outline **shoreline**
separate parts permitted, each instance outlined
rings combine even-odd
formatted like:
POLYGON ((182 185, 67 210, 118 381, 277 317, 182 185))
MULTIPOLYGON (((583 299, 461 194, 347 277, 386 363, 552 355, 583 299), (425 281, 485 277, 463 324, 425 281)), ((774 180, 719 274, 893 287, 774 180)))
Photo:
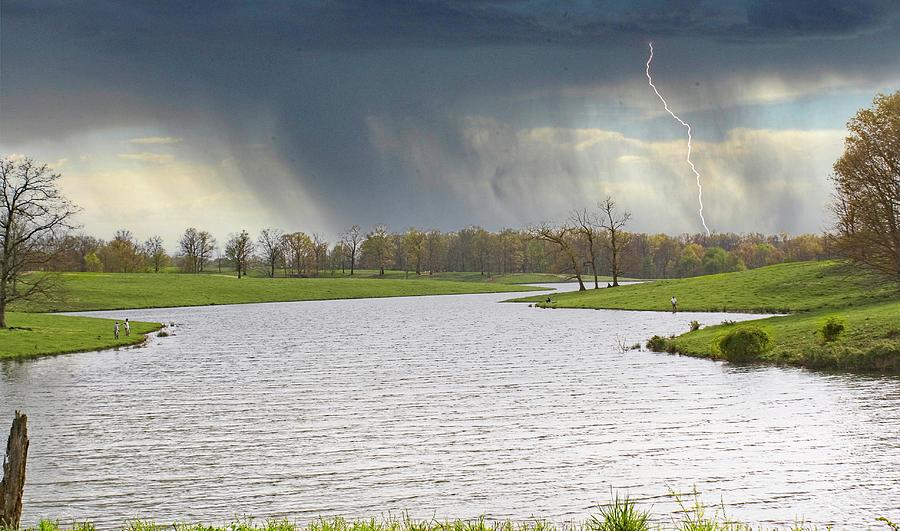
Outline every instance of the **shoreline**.
MULTIPOLYGON (((509 294, 552 290, 527 284, 421 279, 346 278, 342 279, 238 279, 226 276, 184 276, 173 274, 68 274, 74 284, 68 287, 67 300, 59 303, 33 303, 9 313, 10 329, 0 330, 0 360, 23 360, 55 355, 101 351, 124 346, 137 346, 146 341, 146 337, 127 341, 111 339, 114 318, 90 316, 88 312, 101 312, 226 306, 235 305, 412 297, 486 294, 509 294)), ((164 323, 134 321, 132 325, 133 334, 145 336, 164 328, 164 323)))
POLYGON ((845 264, 834 261, 794 262, 739 272, 659 281, 619 287, 556 294, 548 305, 543 297, 529 296, 511 299, 506 302, 525 302, 542 309, 592 309, 672 312, 667 306, 669 298, 675 294, 679 300, 678 312, 768 314, 760 319, 734 324, 725 321, 668 337, 657 337, 655 350, 699 358, 727 361, 718 348, 719 339, 730 331, 740 328, 756 328, 772 336, 768 348, 747 363, 873 374, 900 374, 900 325, 895 321, 900 313, 900 297, 896 286, 863 275, 849 276, 845 264), (823 323, 831 317, 847 325, 837 338, 826 341, 821 334, 823 323))

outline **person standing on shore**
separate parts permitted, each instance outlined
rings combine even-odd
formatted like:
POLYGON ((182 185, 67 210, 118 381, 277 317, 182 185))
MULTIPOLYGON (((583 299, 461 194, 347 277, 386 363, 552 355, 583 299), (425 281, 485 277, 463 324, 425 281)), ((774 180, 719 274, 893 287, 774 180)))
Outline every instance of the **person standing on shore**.
POLYGON ((114 339, 118 340, 119 338, 120 327, 118 321, 116 321, 114 327, 114 339))
POLYGON ((124 325, 125 337, 130 336, 130 324, 128 318, 126 318, 123 324, 124 325))
POLYGON ((672 311, 674 314, 677 310, 677 298, 673 295, 670 301, 672 306, 672 311))

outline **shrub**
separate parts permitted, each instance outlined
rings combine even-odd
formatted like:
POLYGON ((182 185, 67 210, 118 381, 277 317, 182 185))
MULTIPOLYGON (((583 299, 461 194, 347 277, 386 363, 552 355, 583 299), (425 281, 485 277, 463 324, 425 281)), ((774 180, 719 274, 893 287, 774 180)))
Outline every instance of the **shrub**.
POLYGON ((668 343, 665 337, 655 335, 647 341, 646 347, 650 350, 656 352, 663 352, 667 350, 668 343))
POLYGON ((820 332, 823 338, 827 342, 833 342, 845 331, 846 326, 843 320, 835 316, 829 316, 820 329, 820 332))
POLYGON ((691 332, 699 330, 701 325, 698 320, 692 320, 690 323, 690 330, 691 332))
POLYGON ((754 326, 744 326, 728 332, 719 338, 717 344, 719 352, 726 360, 734 362, 748 362, 756 359, 771 348, 771 336, 764 330, 754 326))

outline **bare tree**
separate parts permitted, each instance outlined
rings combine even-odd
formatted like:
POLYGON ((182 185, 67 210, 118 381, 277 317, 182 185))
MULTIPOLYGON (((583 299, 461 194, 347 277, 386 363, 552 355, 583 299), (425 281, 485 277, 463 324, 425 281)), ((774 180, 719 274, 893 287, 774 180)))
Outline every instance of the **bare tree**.
POLYGON ((245 230, 238 234, 232 234, 225 247, 225 254, 228 259, 234 263, 238 279, 242 278, 242 274, 246 275, 248 263, 252 256, 254 249, 254 244, 248 232, 245 230))
POLYGON ((324 261, 324 259, 327 255, 328 249, 328 244, 323 234, 314 233, 312 239, 312 246, 311 251, 312 253, 314 266, 313 271, 314 276, 318 276, 319 270, 324 261))
POLYGON ((574 245, 573 236, 575 233, 575 229, 569 225, 565 224, 557 228, 545 223, 541 226, 530 229, 531 238, 542 240, 555 245, 566 257, 572 267, 579 284, 579 291, 586 291, 581 272, 580 260, 574 245))
POLYGON ((350 261, 350 274, 352 277, 354 273, 360 247, 365 238, 359 225, 353 225, 350 229, 341 236, 341 241, 345 252, 350 261))
POLYGON ((274 278, 276 265, 282 253, 282 238, 283 234, 281 230, 272 228, 263 229, 258 238, 258 245, 264 261, 267 267, 267 272, 269 277, 274 278))
POLYGON ((72 218, 79 209, 62 195, 56 185, 61 175, 52 171, 46 164, 39 165, 29 158, 18 160, 7 157, 0 160, 0 234, 0 328, 7 328, 5 311, 10 303, 42 296, 49 296, 53 287, 53 277, 46 274, 27 274, 54 259, 54 247, 49 244, 60 238, 72 227, 72 218))
POLYGON ((158 273, 161 268, 165 267, 169 260, 168 256, 163 245, 163 239, 159 236, 152 236, 146 240, 143 246, 144 253, 147 255, 154 269, 154 272, 158 273))
POLYGON ((599 238, 598 229, 598 223, 595 215, 589 212, 585 209, 574 211, 570 218, 575 230, 582 236, 587 244, 588 259, 594 279, 595 289, 599 289, 597 259, 597 247, 599 238))
POLYGON ((437 229, 432 229, 427 232, 426 237, 426 258, 429 275, 433 275, 435 271, 439 271, 442 269, 440 264, 446 259, 447 249, 447 236, 437 229))
POLYGON ((835 198, 831 207, 837 218, 837 251, 860 266, 900 281, 900 90, 890 95, 880 95, 875 98, 873 108, 860 110, 846 125, 851 134, 846 138, 844 153, 835 164, 832 179, 836 187, 835 198))
POLYGON ((627 242, 623 229, 627 223, 632 218, 630 212, 625 212, 621 214, 616 213, 615 203, 611 197, 607 196, 604 201, 600 202, 598 206, 600 211, 598 218, 599 227, 606 231, 608 237, 604 242, 611 254, 611 272, 613 279, 613 287, 619 286, 618 279, 621 273, 621 265, 619 260, 619 256, 622 248, 627 242))

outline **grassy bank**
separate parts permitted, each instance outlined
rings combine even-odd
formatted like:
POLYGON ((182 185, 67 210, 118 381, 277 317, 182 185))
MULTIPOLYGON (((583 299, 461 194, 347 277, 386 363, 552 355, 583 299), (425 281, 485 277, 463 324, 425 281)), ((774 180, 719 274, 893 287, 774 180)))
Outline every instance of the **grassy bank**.
MULTIPOLYGON (((554 294, 550 305, 541 301, 546 297, 530 297, 516 300, 534 302, 542 307, 565 308, 593 308, 670 311, 669 299, 675 294, 681 311, 773 313, 787 313, 791 315, 760 320, 757 324, 772 336, 772 348, 760 357, 761 361, 817 368, 827 368, 900 373, 900 294, 897 287, 860 274, 837 262, 828 261, 783 264, 742 272, 664 281, 577 293, 554 294), (846 323, 846 332, 833 342, 826 342, 818 332, 828 317, 837 317, 846 323)), ((722 357, 716 346, 720 337, 738 325, 703 323, 710 326, 668 340, 667 349, 689 355, 714 358, 722 357)))
POLYGON ((63 273, 60 277, 62 284, 61 297, 51 301, 35 301, 13 307, 16 311, 44 312, 103 310, 295 301, 456 294, 524 291, 536 289, 531 287, 481 282, 466 282, 408 278, 264 278, 246 277, 238 280, 235 276, 207 274, 162 274, 140 273, 129 274, 109 273, 63 273))
POLYGON ((131 336, 125 336, 124 330, 120 330, 120 337, 117 341, 113 335, 114 321, 94 318, 12 312, 7 314, 9 329, 0 330, 0 359, 21 359, 45 355, 97 350, 138 344, 145 340, 145 335, 159 329, 162 326, 156 323, 136 322, 131 323, 131 336))
MULTIPOLYGON (((147 520, 133 520, 122 526, 122 531, 413 531, 780 531, 818 531, 818 526, 797 523, 787 527, 757 527, 729 519, 724 508, 706 506, 695 498, 691 501, 679 500, 680 514, 669 523, 653 523, 654 517, 650 510, 626 498, 617 498, 610 503, 598 506, 594 515, 585 521, 560 524, 537 518, 521 522, 487 520, 483 517, 475 520, 432 520, 416 521, 408 518, 398 519, 394 518, 359 520, 348 520, 340 517, 319 519, 305 524, 296 523, 286 519, 278 520, 256 521, 251 519, 239 520, 223 526, 185 523, 160 524, 147 520)), ((24 529, 28 531, 96 531, 91 523, 74 523, 67 525, 43 519, 37 526, 24 529)), ((897 531, 898 526, 885 517, 875 517, 866 529, 880 529, 897 531)), ((824 529, 845 529, 830 526, 824 529)), ((0 531, 13 531, 1 528, 0 531)))

